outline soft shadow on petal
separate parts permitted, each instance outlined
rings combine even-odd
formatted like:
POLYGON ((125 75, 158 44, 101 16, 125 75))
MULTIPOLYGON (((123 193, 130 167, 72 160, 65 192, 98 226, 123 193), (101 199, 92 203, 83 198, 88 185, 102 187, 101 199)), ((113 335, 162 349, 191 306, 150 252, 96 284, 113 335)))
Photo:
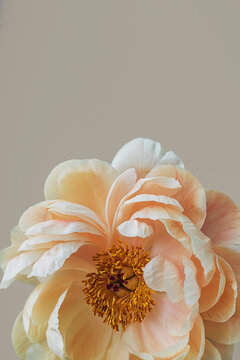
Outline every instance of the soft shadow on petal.
POLYGON ((26 356, 26 352, 29 346, 33 345, 32 344, 27 337, 24 328, 23 323, 22 312, 21 312, 15 321, 12 332, 12 342, 15 349, 16 353, 21 360, 25 360, 26 356))
POLYGON ((224 290, 221 296, 216 304, 207 311, 202 314, 203 319, 212 321, 221 322, 225 322, 235 314, 236 307, 237 289, 237 285, 235 277, 233 272, 230 266, 223 258, 219 257, 219 261, 222 269, 224 273, 226 280, 224 290))
POLYGON ((178 180, 182 187, 180 191, 174 196, 176 200, 178 200, 184 209, 184 214, 199 228, 201 228, 204 222, 206 214, 206 202, 205 191, 200 183, 191 173, 184 169, 173 166, 160 166, 153 169, 147 176, 149 177, 160 176, 164 176, 178 180))
POLYGON ((230 344, 234 344, 240 341, 240 298, 239 293, 238 295, 235 314, 227 321, 222 323, 218 322, 209 321, 205 320, 204 323, 207 337, 219 343, 226 344, 226 345, 230 344))
POLYGON ((46 181, 45 186, 45 195, 46 199, 51 200, 61 199, 80 204, 89 208, 97 213, 103 221, 105 218, 105 202, 109 191, 112 184, 119 174, 109 163, 93 159, 91 160, 73 160, 65 162, 59 165, 51 172, 46 181))
POLYGON ((203 322, 200 316, 198 316, 190 333, 190 337, 189 341, 190 349, 185 359, 188 360, 200 360, 202 357, 204 352, 205 344, 205 335, 203 322))
POLYGON ((212 339, 211 341, 218 350, 221 356, 221 359, 224 360, 232 360, 233 358, 234 345, 226 345, 215 342, 212 339))
POLYGON ((206 191, 207 205, 207 216, 204 224, 202 230, 206 235, 210 237, 214 246, 221 246, 240 250, 240 212, 236 204, 226 195, 218 191, 212 190, 206 191))
POLYGON ((215 253, 219 255, 227 261, 231 267, 234 273, 238 286, 239 290, 240 288, 240 250, 238 251, 224 247, 216 246, 214 248, 215 253))
MULTIPOLYGON (((222 360, 221 356, 218 350, 210 341, 206 339, 205 342, 205 348, 204 353, 202 359, 203 360, 222 360)), ((226 360, 224 357, 223 360, 226 360)))

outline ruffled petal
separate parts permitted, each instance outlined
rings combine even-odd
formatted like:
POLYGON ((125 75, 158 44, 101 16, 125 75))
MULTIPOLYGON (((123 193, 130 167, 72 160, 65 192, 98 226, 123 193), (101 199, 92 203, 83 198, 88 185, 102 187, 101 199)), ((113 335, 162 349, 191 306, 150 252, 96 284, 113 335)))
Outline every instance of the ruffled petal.
POLYGON ((105 162, 93 159, 94 160, 75 160, 67 161, 59 165, 51 172, 46 181, 44 190, 46 199, 50 200, 61 199, 80 204, 89 208, 98 214, 103 219, 105 219, 105 204, 108 193, 112 184, 119 174, 112 166, 105 162))
POLYGON ((222 257, 223 258, 228 262, 232 269, 234 273, 237 283, 239 290, 240 288, 240 250, 238 251, 228 248, 224 247, 216 246, 214 248, 215 253, 222 257))
POLYGON ((221 246, 238 250, 240 249, 240 212, 236 204, 226 195, 220 192, 213 190, 206 191, 207 205, 207 216, 204 224, 202 230, 206 235, 210 237, 212 242, 214 246, 221 246))
POLYGON ((209 321, 205 320, 204 323, 206 331, 206 336, 211 339, 219 343, 228 345, 233 344, 234 344, 240 341, 240 298, 239 294, 237 299, 236 306, 236 310, 234 314, 228 321, 224 322, 217 322, 209 321))
POLYGON ((203 320, 207 320, 219 322, 225 322, 232 317, 235 312, 236 308, 237 289, 237 285, 235 277, 233 272, 230 266, 224 259, 220 257, 219 260, 220 264, 225 276, 226 280, 224 290, 222 294, 217 303, 206 312, 202 313, 203 320))
POLYGON ((184 213, 197 227, 201 228, 204 222, 206 214, 206 199, 205 192, 202 186, 198 180, 189 172, 184 169, 173 166, 160 166, 153 169, 147 176, 150 177, 160 176, 164 176, 178 180, 181 185, 181 190, 175 195, 175 199, 181 204, 184 210, 184 213))
POLYGON ((149 225, 143 222, 140 222, 136 220, 129 220, 124 222, 117 227, 118 232, 122 235, 126 237, 135 237, 146 238, 152 235, 153 233, 153 228, 149 225))
POLYGON ((171 164, 180 166, 184 168, 184 165, 180 158, 175 155, 172 151, 166 153, 162 148, 160 143, 154 141, 149 139, 141 138, 136 138, 125 144, 117 153, 114 158, 112 162, 112 166, 118 170, 122 172, 129 168, 135 168, 139 176, 144 177, 154 166, 161 164, 171 164))

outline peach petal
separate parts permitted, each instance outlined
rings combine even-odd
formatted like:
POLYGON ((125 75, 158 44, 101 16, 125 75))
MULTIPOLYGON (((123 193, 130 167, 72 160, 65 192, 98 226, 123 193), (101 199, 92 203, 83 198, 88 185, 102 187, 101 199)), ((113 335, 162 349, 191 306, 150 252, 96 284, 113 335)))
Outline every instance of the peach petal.
POLYGON ((152 235, 153 233, 153 228, 149 225, 145 224, 147 223, 136 221, 138 220, 129 220, 120 224, 117 228, 118 232, 122 235, 126 237, 135 237, 146 238, 152 235))
POLYGON ((206 331, 206 336, 211 339, 212 339, 218 343, 224 344, 228 345, 236 343, 240 340, 240 298, 239 294, 237 299, 236 306, 236 310, 234 314, 228 321, 224 322, 216 322, 205 320, 204 323, 206 331))
POLYGON ((129 142, 124 145, 117 153, 114 158, 112 162, 112 166, 122 172, 127 169, 132 167, 136 169, 139 175, 139 176, 143 176, 155 166, 162 163, 172 164, 184 167, 183 163, 172 151, 167 153, 162 149, 161 144, 152 140, 144 138, 136 138, 129 142))
POLYGON ((192 307, 192 306, 198 302, 200 295, 200 289, 196 280, 196 272, 197 272, 196 268, 194 264, 191 260, 186 257, 183 257, 184 271, 185 275, 184 286, 184 290, 185 300, 188 306, 192 307))
POLYGON ((206 191, 207 203, 207 216, 204 224, 202 230, 206 235, 210 237, 214 246, 221 246, 234 249, 239 249, 240 245, 240 212, 236 204, 226 195, 220 192, 213 190, 206 191))
POLYGON ((205 334, 203 322, 201 318, 201 316, 198 316, 190 333, 190 337, 189 341, 190 349, 185 359, 188 360, 201 360, 204 352, 205 344, 205 334))
POLYGON ((219 300, 223 293, 225 286, 226 280, 225 275, 220 263, 219 258, 220 257, 216 256, 216 270, 212 279, 210 283, 206 286, 201 289, 201 295, 199 301, 199 308, 200 312, 205 312, 207 311, 215 305, 219 300))
POLYGON ((166 230, 169 234, 172 237, 177 240, 191 253, 192 253, 191 240, 189 236, 183 231, 183 227, 181 223, 178 221, 169 220, 165 220, 161 219, 161 221, 164 225, 166 230))
POLYGON ((235 312, 236 308, 237 289, 237 285, 235 277, 233 272, 230 266, 223 258, 219 257, 219 261, 222 269, 224 273, 226 280, 224 291, 216 304, 206 312, 202 313, 202 317, 206 320, 214 321, 219 322, 225 322, 230 319, 235 312))
POLYGON ((206 214, 206 199, 205 192, 202 186, 198 180, 189 172, 185 169, 169 165, 155 167, 146 177, 161 176, 166 176, 178 180, 182 187, 180 191, 175 195, 175 199, 182 205, 184 209, 184 214, 199 228, 201 228, 204 222, 206 214))
MULTIPOLYGON (((205 348, 204 353, 202 359, 203 360, 222 360, 221 356, 219 352, 215 346, 208 340, 206 338, 205 343, 205 348)), ((223 359, 225 360, 225 358, 223 359)))
POLYGON ((30 277, 34 276, 41 277, 45 277, 51 275, 62 267, 67 259, 74 253, 82 246, 86 244, 86 242, 68 242, 64 243, 58 244, 53 247, 42 255, 38 261, 34 264, 31 273, 27 276, 30 277))
POLYGON ((214 342, 215 341, 212 341, 214 345, 218 350, 221 356, 221 359, 224 360, 232 360, 233 358, 234 345, 226 345, 214 342))
POLYGON ((52 218, 52 216, 48 211, 48 206, 52 204, 52 201, 43 201, 41 202, 36 204, 32 206, 25 211, 20 218, 19 223, 19 227, 22 232, 26 232, 29 228, 38 223, 53 219, 52 218))
POLYGON ((15 321, 12 332, 12 341, 15 351, 17 355, 21 360, 25 360, 26 358, 26 352, 29 346, 33 345, 32 344, 27 337, 23 325, 22 312, 21 312, 15 321))
POLYGON ((179 271, 179 270, 176 265, 175 265, 170 261, 166 259, 164 263, 164 278, 165 290, 171 301, 175 303, 181 301, 183 297, 183 280, 179 271))
POLYGON ((231 267, 233 271, 237 282, 238 288, 240 288, 240 251, 236 251, 225 247, 215 246, 214 249, 214 251, 228 262, 231 267))
POLYGON ((136 173, 134 169, 128 169, 118 176, 113 183, 110 189, 106 200, 105 211, 106 217, 108 220, 109 227, 111 228, 115 216, 117 211, 117 209, 122 198, 128 194, 131 189, 135 184, 137 179, 136 173))
POLYGON ((48 211, 52 214, 56 214, 63 215, 69 219, 77 218, 78 219, 86 222, 96 227, 100 230, 107 231, 105 223, 102 221, 96 213, 87 207, 79 204, 62 200, 57 200, 48 205, 48 211))
POLYGON ((89 208, 95 212, 104 220, 105 218, 105 202, 111 186, 114 181, 119 174, 112 166, 105 162, 94 159, 92 160, 73 160, 65 162, 59 165, 51 172, 46 181, 45 186, 45 197, 49 200, 61 199, 80 204, 89 208))
POLYGON ((53 220, 49 220, 41 223, 38 223, 29 228, 26 233, 27 236, 40 234, 42 233, 46 234, 65 235, 75 233, 87 233, 97 235, 102 235, 102 233, 93 226, 84 222, 79 221, 53 220))

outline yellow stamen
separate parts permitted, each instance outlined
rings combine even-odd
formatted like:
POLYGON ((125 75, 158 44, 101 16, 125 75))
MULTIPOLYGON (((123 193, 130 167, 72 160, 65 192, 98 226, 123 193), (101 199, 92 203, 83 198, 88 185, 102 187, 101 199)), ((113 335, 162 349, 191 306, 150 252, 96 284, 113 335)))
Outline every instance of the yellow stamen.
POLYGON ((114 245, 106 251, 97 254, 92 258, 97 264, 97 272, 87 274, 87 279, 84 280, 85 286, 84 290, 86 302, 92 306, 94 314, 104 318, 104 322, 108 323, 114 330, 119 331, 120 324, 125 331, 127 325, 133 322, 141 322, 146 315, 146 313, 151 311, 152 307, 155 303, 151 298, 151 295, 154 291, 149 288, 146 284, 143 277, 143 269, 150 259, 147 252, 144 251, 141 246, 130 249, 127 244, 124 247, 121 243, 119 246, 114 245))

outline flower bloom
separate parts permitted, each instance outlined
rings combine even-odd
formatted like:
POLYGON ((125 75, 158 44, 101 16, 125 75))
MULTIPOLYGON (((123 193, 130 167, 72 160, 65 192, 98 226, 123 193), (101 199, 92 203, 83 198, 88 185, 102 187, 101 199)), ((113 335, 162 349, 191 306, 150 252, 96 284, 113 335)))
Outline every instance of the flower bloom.
POLYGON ((139 138, 127 143, 116 155, 111 165, 99 160, 71 160, 58 165, 48 176, 45 186, 46 200, 29 208, 22 216, 17 227, 13 229, 11 236, 12 245, 1 252, 1 264, 4 271, 1 287, 6 289, 16 278, 36 285, 14 325, 12 337, 16 352, 21 359, 67 360, 183 360, 220 360, 231 360, 233 344, 240 341, 240 306, 238 288, 240 280, 240 214, 238 208, 228 196, 213 190, 205 191, 198 180, 184 168, 183 162, 171 151, 165 153, 160 144, 148 139, 139 138))

